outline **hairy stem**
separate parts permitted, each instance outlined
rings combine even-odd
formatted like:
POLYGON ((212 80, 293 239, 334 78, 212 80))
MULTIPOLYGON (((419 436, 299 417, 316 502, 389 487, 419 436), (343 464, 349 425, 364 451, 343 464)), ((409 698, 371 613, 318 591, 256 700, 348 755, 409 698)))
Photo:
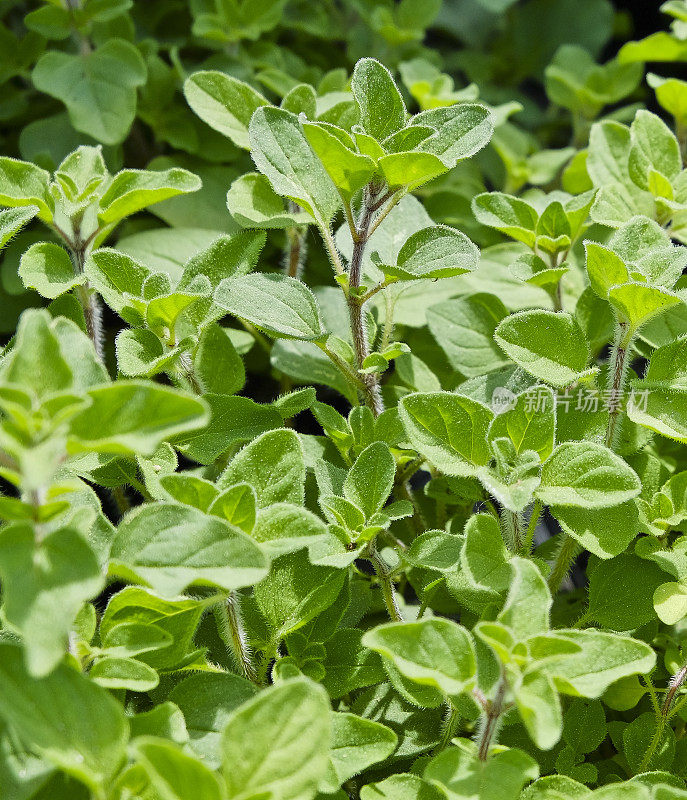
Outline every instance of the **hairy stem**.
MULTIPOLYGON (((299 278, 301 274, 307 251, 306 237, 307 233, 307 228, 300 226, 295 226, 286 230, 287 244, 284 255, 284 271, 287 276, 295 278, 299 278)), ((300 208, 293 201, 288 200, 288 211, 295 214, 300 208)))
POLYGON ((446 710, 443 722, 440 742, 435 749, 434 753, 439 753, 449 746, 457 731, 460 721, 460 713, 450 700, 446 700, 446 710))
POLYGON ((676 694, 687 678, 687 663, 671 678, 669 685, 664 701, 661 712, 664 717, 668 716, 676 694))
POLYGON ((495 742, 501 718, 504 711, 504 702, 507 686, 505 675, 502 674, 497 686, 496 693, 493 701, 487 701, 485 705, 485 713, 478 734, 478 756, 480 760, 486 761, 488 757, 489 751, 495 742))
POLYGON ((568 574, 579 551, 580 547, 577 541, 572 537, 562 532, 559 535, 562 539, 558 552, 548 579, 548 583, 552 596, 557 593, 568 574))
MULTIPOLYGON (((102 307, 97 293, 87 282, 76 288, 75 294, 83 309, 88 334, 92 341, 99 359, 104 360, 104 351, 103 347, 104 337, 102 318, 102 307)), ((74 240, 67 242, 75 273, 79 275, 83 274, 86 260, 93 237, 84 242, 78 233, 74 240)))
MULTIPOLYGON (((349 289, 347 297, 353 344, 358 370, 362 368, 364 361, 370 354, 364 308, 364 302, 357 292, 360 286, 362 271, 362 264, 366 246, 371 230, 372 221, 374 216, 373 203, 368 192, 366 192, 364 201, 354 239, 353 250, 349 267, 349 289)), ((371 409, 376 418, 384 409, 379 383, 378 376, 373 373, 361 375, 364 386, 363 394, 365 402, 371 409)))
POLYGON ((534 537, 539 520, 544 506, 540 500, 536 500, 532 509, 523 546, 523 554, 529 556, 533 547, 534 537))
POLYGON ((259 686, 259 681, 253 663, 251 649, 244 629, 239 596, 236 592, 232 592, 223 600, 213 607, 218 632, 241 675, 259 686))
POLYGON ((612 449, 617 446, 622 426, 621 421, 622 395, 624 388, 629 365, 628 352, 630 347, 631 339, 628 335, 627 324, 619 323, 617 330, 611 358, 608 384, 609 394, 609 416, 605 440, 606 445, 612 449))
POLYGON ((387 564, 378 552, 373 541, 367 549, 367 557, 373 566, 382 591, 384 600, 389 616, 392 621, 403 621, 403 617, 399 608, 394 587, 391 578, 391 572, 387 564))

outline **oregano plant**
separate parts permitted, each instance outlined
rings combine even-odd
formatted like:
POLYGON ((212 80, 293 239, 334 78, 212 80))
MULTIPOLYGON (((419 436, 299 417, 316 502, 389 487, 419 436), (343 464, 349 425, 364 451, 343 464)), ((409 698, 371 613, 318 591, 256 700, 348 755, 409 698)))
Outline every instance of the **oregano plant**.
POLYGON ((15 800, 674 800, 687 797, 687 92, 680 65, 687 57, 687 2, 662 3, 671 30, 656 30, 606 0, 443 1, 199 0, 13 0, 0 8, 0 574, 0 797, 15 800))

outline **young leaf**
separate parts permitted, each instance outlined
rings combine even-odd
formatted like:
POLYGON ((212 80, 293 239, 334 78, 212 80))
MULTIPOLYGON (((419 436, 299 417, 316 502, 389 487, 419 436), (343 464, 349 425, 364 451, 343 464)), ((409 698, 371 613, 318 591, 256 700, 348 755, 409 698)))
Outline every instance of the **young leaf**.
POLYGON ((4 156, 0 158, 0 205, 15 207, 29 207, 34 206, 38 208, 38 218, 47 223, 52 222, 54 209, 54 201, 49 192, 50 174, 32 163, 4 156))
POLYGON ((387 445, 381 442, 375 442, 367 447, 358 457, 348 474, 343 486, 344 497, 361 509, 367 520, 382 509, 393 487, 396 465, 387 445))
POLYGON ((237 454, 217 481, 217 487, 221 490, 239 483, 248 483, 255 491, 259 508, 279 502, 301 504, 304 498, 305 466, 303 451, 297 434, 288 428, 262 434, 237 454))
POLYGON ((33 244, 22 256, 18 273, 26 287, 37 290, 43 297, 53 299, 63 294, 72 288, 85 282, 85 276, 77 272, 67 252, 61 246, 48 242, 33 244))
POLYGON ((187 754, 169 742, 151 737, 137 738, 135 749, 138 759, 143 765, 152 785, 161 795, 169 800, 222 800, 225 795, 218 777, 200 761, 187 754))
POLYGON ((399 130, 405 125, 406 111, 402 96, 387 68, 375 59, 363 57, 356 64, 351 81, 351 88, 360 113, 361 124, 366 133, 380 141, 399 130))
POLYGON ((92 451, 119 454, 151 454, 164 439, 198 428, 208 421, 207 407, 202 401, 172 389, 148 383, 129 381, 119 381, 115 384, 90 390, 88 394, 91 404, 72 419, 70 427, 70 446, 73 452, 92 451))
POLYGON ((331 179, 311 148, 305 136, 301 125, 296 116, 287 111, 271 107, 262 107, 253 113, 249 128, 251 153, 257 167, 269 180, 276 192, 293 200, 312 216, 320 227, 327 226, 341 205, 341 200, 331 179))
POLYGON ((530 247, 534 247, 538 220, 538 215, 534 207, 525 201, 502 193, 493 192, 477 195, 472 202, 472 209, 475 216, 480 223, 498 230, 516 240, 523 242, 530 247))

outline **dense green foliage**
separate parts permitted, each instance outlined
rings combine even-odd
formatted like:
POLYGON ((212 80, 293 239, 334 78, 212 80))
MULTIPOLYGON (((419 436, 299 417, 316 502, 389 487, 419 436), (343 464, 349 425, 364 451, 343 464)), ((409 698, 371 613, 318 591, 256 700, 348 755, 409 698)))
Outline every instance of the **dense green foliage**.
POLYGON ((670 29, 613 47, 626 20, 605 0, 172 0, 5 0, 0 5, 0 247, 0 481, 0 798, 7 800, 674 800, 687 798, 687 267, 687 82, 672 76, 687 59, 687 0, 663 3, 670 29))

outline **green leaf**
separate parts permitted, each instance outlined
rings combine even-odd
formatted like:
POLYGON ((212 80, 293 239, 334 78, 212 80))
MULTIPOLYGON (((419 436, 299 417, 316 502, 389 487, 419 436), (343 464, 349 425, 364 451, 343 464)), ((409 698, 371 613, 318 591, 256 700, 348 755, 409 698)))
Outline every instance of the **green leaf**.
POLYGON ((369 182, 376 169, 375 161, 368 156, 356 152, 353 140, 345 131, 325 123, 309 123, 303 123, 303 130, 306 138, 335 185, 345 199, 350 200, 355 193, 369 182))
POLYGON ((438 156, 448 169, 455 167, 459 162, 474 155, 488 144, 494 130, 494 119, 488 108, 478 104, 462 103, 452 106, 427 110, 412 118, 412 125, 427 125, 437 131, 421 142, 417 149, 438 156))
POLYGON ((617 634, 591 630, 569 631, 556 631, 558 636, 580 647, 579 652, 562 655, 548 660, 541 668, 552 676, 559 691, 574 696, 597 698, 614 682, 626 676, 637 674, 645 674, 653 669, 656 659, 654 651, 645 643, 617 634))
POLYGON ((149 329, 124 329, 117 335, 116 344, 117 365, 119 370, 123 375, 131 377, 150 377, 161 372, 172 370, 181 353, 180 347, 166 350, 158 336, 149 329))
POLYGON ((327 226, 341 205, 341 200, 331 179, 311 148, 303 132, 302 126, 295 115, 282 109, 270 107, 262 107, 253 114, 250 122, 249 133, 252 157, 257 167, 269 180, 276 193, 289 198, 298 204, 313 217, 320 227, 327 226))
POLYGON ((319 517, 302 507, 286 503, 276 503, 260 510, 251 532, 252 538, 261 543, 270 556, 274 557, 306 547, 310 547, 316 544, 324 538, 329 538, 326 526, 319 517))
POLYGON ((141 506, 128 515, 119 525, 110 554, 110 572, 147 585, 163 596, 173 598, 191 584, 218 587, 230 591, 256 583, 265 575, 267 563, 262 551, 246 534, 215 516, 207 515, 192 507, 162 503, 141 506))
POLYGON ((201 335, 194 357, 194 374, 199 383, 203 393, 208 392, 231 395, 241 390, 245 383, 245 370, 243 362, 236 350, 226 329, 216 325, 211 325, 206 328, 201 335))
POLYGON ((424 278, 445 278, 463 274, 475 270, 479 259, 479 250, 463 233, 447 226, 433 226, 413 233, 402 246, 395 265, 384 265, 383 269, 386 274, 405 280, 424 278))
POLYGON ((589 350, 584 336, 575 318, 568 313, 540 310, 516 312, 502 321, 495 330, 495 340, 509 357, 530 374, 558 388, 562 388, 593 373, 596 368, 587 368, 589 350))
POLYGON ((494 228, 516 240, 523 242, 530 247, 534 247, 538 220, 538 214, 534 207, 522 199, 497 192, 479 194, 472 199, 472 209, 475 216, 481 224, 494 228))
POLYGON ((555 506, 550 507, 551 513, 560 523, 563 530, 578 541, 585 549, 603 559, 611 558, 623 552, 635 537, 639 528, 637 507, 635 501, 629 501, 607 508, 594 508, 555 506))
POLYGON ((495 416, 489 428, 489 440, 493 441, 500 437, 507 437, 513 443, 516 453, 521 454, 527 450, 535 451, 543 462, 553 453, 556 421, 556 400, 552 391, 547 387, 538 387, 521 393, 514 398, 514 404, 503 412, 495 416), (532 401, 536 396, 536 402, 532 401))
POLYGON ((391 776, 382 781, 368 784, 362 787, 360 794, 361 800, 442 800, 444 794, 434 785, 411 773, 398 773, 391 776))
POLYGON ((412 393, 402 398, 399 404, 400 418, 414 448, 434 465, 448 475, 466 476, 474 474, 477 467, 486 465, 492 457, 486 440, 488 427, 494 414, 484 405, 467 397, 448 392, 412 393))
POLYGON ((198 116, 211 127, 228 137, 239 147, 249 149, 248 127, 253 112, 262 106, 269 105, 268 101, 258 92, 246 83, 224 73, 216 71, 199 71, 190 76, 184 84, 184 95, 189 105, 198 116))
POLYGON ((655 590, 665 581, 666 574, 655 564, 630 553, 623 553, 614 558, 600 563, 589 570, 589 604, 587 616, 605 628, 621 631, 633 630, 640 627, 655 618, 653 598, 655 590))
POLYGON ((434 757, 425 768, 423 775, 425 779, 431 781, 440 787, 450 800, 462 800, 469 797, 481 800, 517 800, 524 785, 539 776, 539 767, 534 759, 522 751, 514 749, 493 753, 486 761, 479 760, 477 755, 461 747, 451 747, 434 757))
POLYGON ((363 58, 356 63, 351 81, 351 88, 360 113, 360 122, 366 133, 380 141, 404 127, 406 116, 405 104, 400 92, 387 68, 374 58, 363 58))
POLYGON ((18 231, 38 214, 38 207, 29 205, 24 208, 8 209, 0 212, 0 251, 4 248, 18 231))
POLYGON ((273 632, 273 636, 276 642, 300 628, 333 603, 341 590, 346 574, 343 570, 311 564, 305 549, 278 557, 272 562, 269 575, 254 587, 254 595, 258 606, 273 632))
POLYGON ((537 670, 528 670, 514 688, 515 703, 521 720, 530 737, 537 747, 543 750, 551 750, 561 737, 563 722, 559 697, 552 680, 548 675, 537 670))
POLYGON ((603 445, 589 441, 585 442, 565 442, 557 446, 550 458, 545 463, 542 470, 542 483, 535 494, 547 505, 570 506, 584 508, 604 508, 618 505, 634 498, 640 493, 641 484, 636 474, 624 460, 603 445))
POLYGON ((153 204, 178 195, 198 191, 203 184, 197 176, 180 167, 162 171, 140 170, 129 169, 120 171, 112 180, 100 200, 99 220, 106 225, 113 224, 153 204))
POLYGON ((304 498, 305 466, 303 451, 297 434, 289 428, 265 433, 257 438, 241 450, 230 463, 217 481, 217 487, 221 490, 236 484, 248 483, 255 491, 259 508, 279 502, 302 504, 304 498))
POLYGON ((227 194, 227 208, 236 221, 241 225, 248 228, 290 228, 296 225, 306 225, 312 222, 312 217, 305 211, 287 211, 284 199, 277 194, 266 177, 258 173, 246 173, 233 182, 227 194))
POLYGON ((350 713, 338 712, 332 714, 332 735, 329 770, 326 779, 320 783, 320 791, 335 792, 342 784, 372 765, 388 758, 396 748, 397 740, 396 734, 386 726, 350 713))
POLYGON ((591 286, 595 293, 606 300, 611 287, 630 282, 630 277, 628 268, 620 256, 612 250, 595 242, 585 242, 587 272, 590 280, 591 286))
POLYGON ((135 749, 138 760, 142 763, 154 789, 166 800, 222 800, 225 794, 217 776, 200 761, 185 753, 169 742, 151 737, 137 738, 135 749))
POLYGON ((268 688, 238 708, 229 718, 222 737, 223 773, 230 797, 253 797, 273 795, 283 800, 312 800, 327 769, 331 734, 330 705, 325 691, 310 680, 298 678, 268 688))
POLYGON ((136 107, 136 89, 146 81, 146 67, 139 51, 134 45, 123 39, 112 38, 92 51, 78 56, 50 50, 40 57, 33 70, 32 77, 36 89, 60 100, 66 105, 72 125, 76 130, 87 134, 97 141, 107 144, 117 144, 125 138, 135 117, 136 107))
POLYGON ((27 524, 18 524, 5 527, 0 534, 0 577, 2 581, 5 619, 23 638, 27 669, 33 677, 42 677, 51 672, 63 658, 67 648, 68 636, 77 613, 83 604, 99 593, 104 582, 97 559, 89 544, 75 528, 58 528, 37 541, 33 527, 27 524))
POLYGON ((27 288, 37 290, 44 298, 53 299, 63 294, 73 288, 85 282, 85 276, 76 271, 68 254, 63 248, 56 244, 45 242, 33 244, 22 256, 18 274, 27 288))
POLYGON ((343 486, 344 497, 363 511, 366 519, 370 518, 383 507, 393 488, 396 467, 394 459, 387 445, 381 442, 375 442, 367 447, 358 457, 348 474, 343 486))
POLYGON ((202 602, 185 598, 171 601, 160 598, 140 587, 128 587, 114 595, 109 602, 100 622, 100 636, 107 641, 111 631, 127 623, 134 623, 161 629, 171 636, 172 642, 169 646, 139 655, 137 659, 159 670, 170 670, 180 665, 185 659, 189 649, 193 647, 193 635, 205 608, 202 602))
POLYGON ((317 301, 311 291, 300 280, 281 274, 271 274, 256 273, 245 276, 227 279, 221 282, 215 296, 216 303, 228 312, 253 324, 260 329, 274 336, 309 340, 320 339, 326 335, 321 318, 317 301))
POLYGON ((538 567, 530 560, 518 557, 511 559, 512 578, 505 604, 498 616, 497 620, 511 630, 517 640, 522 641, 530 636, 548 631, 549 627, 549 616, 552 600, 547 584, 538 567))
POLYGON ((95 662, 89 673, 89 677, 101 687, 113 690, 127 690, 139 692, 146 692, 155 689, 159 683, 159 676, 153 668, 137 660, 123 657, 107 656, 95 662))
POLYGON ((38 218, 47 223, 53 220, 54 201, 49 192, 50 174, 32 163, 3 156, 0 159, 0 205, 15 207, 27 207, 34 206, 38 208, 38 218))
POLYGON ((283 420, 277 409, 272 406, 259 404, 247 397, 216 394, 205 394, 205 402, 209 406, 210 416, 206 425, 198 428, 193 432, 175 438, 175 446, 189 458, 202 464, 211 464, 230 449, 263 433, 282 426, 283 420))
POLYGON ((683 303, 682 298, 661 288, 648 286, 638 283, 629 283, 618 286, 612 286, 608 293, 608 299, 615 309, 619 321, 627 325, 629 329, 628 334, 635 331, 651 319, 668 310, 683 303))
POLYGON ((471 635, 466 629, 449 620, 436 618, 415 622, 391 623, 379 626, 367 632, 363 637, 363 644, 392 662, 395 668, 407 679, 422 686, 434 687, 448 696, 456 698, 473 687, 475 680, 476 666, 474 646, 471 635))
POLYGON ((213 770, 221 766, 221 734, 231 714, 245 702, 257 695, 257 687, 247 680, 231 673, 213 672, 193 673, 176 684, 169 694, 170 700, 176 704, 183 714, 190 739, 189 743, 194 752, 213 770))
POLYGON ((32 310, 22 313, 17 329, 15 346, 4 358, 0 364, 0 375, 4 381, 16 384, 36 394, 38 398, 73 388, 74 375, 61 351, 60 343, 51 324, 49 313, 44 311, 32 310))
POLYGON ((630 420, 677 441, 687 442, 687 417, 685 413, 684 397, 687 392, 687 336, 682 336, 662 347, 657 348, 652 355, 643 380, 632 381, 633 392, 627 405, 627 413, 630 420))
POLYGON ((31 677, 24 668, 21 649, 4 643, 0 647, 0 673, 5 690, 0 698, 0 714, 25 744, 59 769, 77 778, 97 794, 106 790, 125 759, 125 749, 129 733, 128 724, 121 705, 106 690, 99 687, 71 666, 60 665, 48 676, 40 679, 31 677))
POLYGON ((91 389, 87 395, 91 404, 72 419, 70 427, 70 447, 73 452, 92 451, 117 454, 152 454, 163 440, 200 427, 208 421, 207 407, 203 402, 179 391, 149 383, 130 381, 119 381, 115 384, 91 389))
POLYGON ((429 181, 445 173, 447 168, 438 156, 429 153, 417 152, 400 152, 381 156, 378 160, 379 167, 388 185, 393 188, 405 187, 406 191, 413 191, 429 181))
POLYGON ((660 117, 642 108, 636 114, 631 126, 631 146, 628 166, 630 178, 642 189, 649 189, 648 177, 650 170, 654 170, 672 182, 682 170, 682 157, 677 139, 660 117))
POLYGON ((471 586, 481 592, 487 592, 490 596, 490 600, 498 599, 498 595, 509 587, 511 580, 511 571, 508 552, 506 548, 497 522, 491 515, 474 514, 465 525, 465 535, 460 556, 461 567, 465 578, 471 586))
POLYGON ((452 367, 467 377, 479 376, 504 366, 508 361, 494 339, 494 333, 499 322, 508 315, 507 309, 495 294, 477 293, 464 298, 457 298, 431 306, 427 312, 427 324, 437 343, 445 353, 452 367))
POLYGON ((208 513, 218 516, 247 533, 252 532, 256 519, 256 508, 257 502, 254 490, 247 484, 238 484, 219 493, 208 509, 208 513))

